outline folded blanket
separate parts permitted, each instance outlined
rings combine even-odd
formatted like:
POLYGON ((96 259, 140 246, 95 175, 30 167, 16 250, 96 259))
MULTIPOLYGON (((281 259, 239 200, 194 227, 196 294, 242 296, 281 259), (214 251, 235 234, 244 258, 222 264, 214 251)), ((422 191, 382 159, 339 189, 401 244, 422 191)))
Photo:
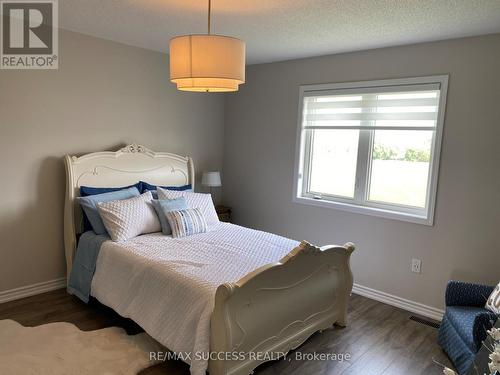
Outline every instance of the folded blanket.
POLYGON ((93 231, 89 231, 82 234, 79 240, 76 253, 67 288, 68 293, 72 294, 80 298, 83 302, 88 303, 91 289, 91 285, 95 270, 97 258, 102 245, 105 241, 111 239, 106 235, 96 235, 93 231))

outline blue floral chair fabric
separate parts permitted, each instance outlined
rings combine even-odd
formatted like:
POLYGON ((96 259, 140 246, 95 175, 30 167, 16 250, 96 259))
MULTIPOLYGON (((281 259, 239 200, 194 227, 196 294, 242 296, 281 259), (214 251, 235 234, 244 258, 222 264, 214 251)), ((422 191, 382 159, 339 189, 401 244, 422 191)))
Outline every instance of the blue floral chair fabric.
POLYGON ((446 310, 440 327, 438 340, 439 344, 448 355, 454 364, 459 374, 465 374, 473 361, 476 354, 487 335, 486 331, 491 329, 498 316, 484 308, 488 297, 492 292, 495 286, 488 286, 457 281, 450 281, 447 286, 445 298, 446 302, 446 310))

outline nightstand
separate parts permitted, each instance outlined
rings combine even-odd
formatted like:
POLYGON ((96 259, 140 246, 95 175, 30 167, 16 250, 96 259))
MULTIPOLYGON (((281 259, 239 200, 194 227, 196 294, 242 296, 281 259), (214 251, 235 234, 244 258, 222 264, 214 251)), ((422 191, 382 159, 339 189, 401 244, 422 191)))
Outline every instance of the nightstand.
POLYGON ((219 220, 223 222, 231 222, 231 208, 224 206, 216 206, 216 210, 219 220))

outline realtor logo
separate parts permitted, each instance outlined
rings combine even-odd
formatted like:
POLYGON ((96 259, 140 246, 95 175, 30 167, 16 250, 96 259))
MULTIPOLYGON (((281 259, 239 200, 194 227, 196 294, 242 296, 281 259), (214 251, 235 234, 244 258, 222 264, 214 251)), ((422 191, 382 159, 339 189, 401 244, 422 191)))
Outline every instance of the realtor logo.
POLYGON ((2 0, 0 9, 2 17, 0 63, 0 69, 58 69, 58 5, 57 0, 38 0, 24 1, 2 0))

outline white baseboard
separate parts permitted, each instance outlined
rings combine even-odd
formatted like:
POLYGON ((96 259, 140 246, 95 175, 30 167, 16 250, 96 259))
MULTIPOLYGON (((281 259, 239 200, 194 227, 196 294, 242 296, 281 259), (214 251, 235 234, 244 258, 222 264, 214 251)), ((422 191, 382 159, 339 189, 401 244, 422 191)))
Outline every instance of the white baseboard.
MULTIPOLYGON (((407 311, 439 321, 440 322, 445 311, 399 297, 354 283, 352 291, 353 293, 393 306, 403 309, 407 311)), ((55 290, 66 287, 66 277, 52 280, 0 292, 0 303, 11 301, 55 290)))
POLYGON ((419 303, 396 296, 354 283, 352 291, 354 293, 389 305, 394 306, 413 313, 439 321, 441 321, 444 313, 444 311, 436 308, 419 303))
POLYGON ((9 290, 4 291, 0 291, 0 303, 11 301, 23 298, 66 287, 66 278, 61 278, 34 284, 21 287, 9 290))

